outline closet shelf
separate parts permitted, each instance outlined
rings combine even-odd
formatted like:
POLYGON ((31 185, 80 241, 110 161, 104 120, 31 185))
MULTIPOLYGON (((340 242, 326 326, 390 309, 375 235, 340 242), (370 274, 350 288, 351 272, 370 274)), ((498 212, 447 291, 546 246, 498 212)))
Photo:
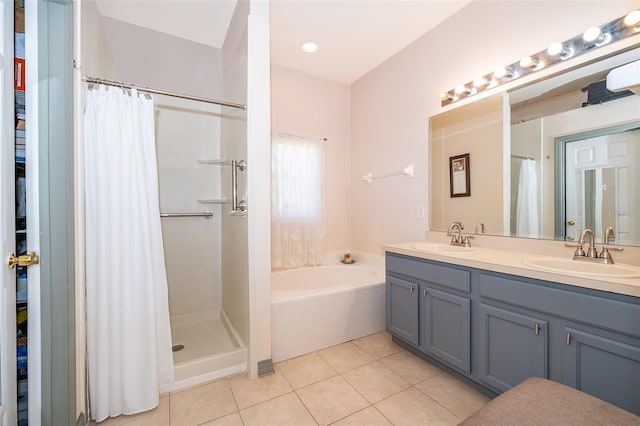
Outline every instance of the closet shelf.
POLYGON ((229 199, 200 199, 196 201, 201 204, 224 204, 229 203, 232 201, 229 199))
POLYGON ((210 159, 208 160, 197 160, 198 165, 199 164, 208 165, 229 166, 232 164, 227 160, 225 159, 210 159))

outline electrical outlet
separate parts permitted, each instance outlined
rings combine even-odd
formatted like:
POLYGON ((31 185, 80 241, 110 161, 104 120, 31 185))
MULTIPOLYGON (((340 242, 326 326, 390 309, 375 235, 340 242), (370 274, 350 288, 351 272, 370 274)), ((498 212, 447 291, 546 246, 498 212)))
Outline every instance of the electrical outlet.
POLYGON ((417 206, 417 218, 420 219, 424 219, 425 217, 425 210, 423 206, 419 206, 418 208, 417 206))

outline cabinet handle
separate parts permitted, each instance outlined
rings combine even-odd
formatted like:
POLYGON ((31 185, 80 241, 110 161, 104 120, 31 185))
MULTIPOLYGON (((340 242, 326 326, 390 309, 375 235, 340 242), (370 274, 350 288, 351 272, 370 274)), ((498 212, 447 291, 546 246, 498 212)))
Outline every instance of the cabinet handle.
POLYGON ((426 288, 424 289, 423 290, 423 297, 426 297, 428 293, 426 288))
POLYGON ((411 293, 413 293, 415 289, 415 286, 413 285, 411 285, 410 290, 411 293))
POLYGON ((535 323, 535 327, 534 328, 536 337, 537 336, 539 336, 540 332, 540 327, 538 323, 535 323))
POLYGON ((571 334, 568 332, 567 331, 566 338, 566 345, 570 345, 571 338, 571 334))

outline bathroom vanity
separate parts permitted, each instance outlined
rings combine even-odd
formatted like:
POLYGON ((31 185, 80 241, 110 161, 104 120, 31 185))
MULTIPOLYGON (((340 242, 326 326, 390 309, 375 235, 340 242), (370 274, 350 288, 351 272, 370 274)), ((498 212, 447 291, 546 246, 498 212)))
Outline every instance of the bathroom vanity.
POLYGON ((478 254, 441 255, 415 250, 411 244, 384 246, 386 253, 386 308, 387 328, 396 342, 425 358, 445 367, 477 385, 489 394, 500 394, 531 376, 547 378, 576 388, 639 415, 640 412, 640 278, 592 279, 579 276, 541 272, 528 267, 512 252, 484 249, 478 254))

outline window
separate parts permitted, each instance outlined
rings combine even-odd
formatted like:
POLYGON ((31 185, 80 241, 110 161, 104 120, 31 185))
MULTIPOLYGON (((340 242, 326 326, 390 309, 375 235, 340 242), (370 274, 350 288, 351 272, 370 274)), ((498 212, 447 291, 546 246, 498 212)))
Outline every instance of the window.
POLYGON ((308 265, 312 266, 320 264, 323 256, 324 233, 323 151, 322 142, 294 137, 273 136, 272 145, 272 265, 274 269, 290 268, 308 265))

